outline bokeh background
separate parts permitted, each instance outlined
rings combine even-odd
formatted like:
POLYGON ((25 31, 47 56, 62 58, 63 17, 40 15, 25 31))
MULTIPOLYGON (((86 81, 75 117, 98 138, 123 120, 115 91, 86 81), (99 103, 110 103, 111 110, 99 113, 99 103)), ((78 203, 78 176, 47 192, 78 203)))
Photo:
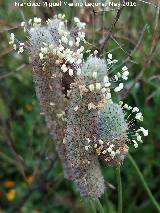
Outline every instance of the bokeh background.
MULTIPOLYGON (((60 7, 46 8, 24 7, 19 8, 14 6, 14 1, 10 0, 0 0, 0 212, 46 213, 81 212, 95 212, 91 208, 87 201, 81 198, 75 188, 74 184, 64 179, 60 163, 56 156, 54 143, 51 140, 42 117, 40 114, 40 109, 36 98, 32 80, 32 73, 27 54, 18 55, 8 43, 9 39, 9 35, 12 31, 21 41, 26 38, 20 25, 24 18, 27 20, 35 16, 40 17, 44 20, 50 18, 57 13, 65 13, 70 25, 75 15, 83 21, 87 23, 86 33, 89 42, 98 47, 102 44, 103 40, 107 35, 116 15, 117 8, 108 8, 105 12, 103 7, 92 8, 84 7, 80 8, 64 6, 60 7)), ((108 52, 112 52, 114 58, 119 60, 121 63, 126 62, 130 72, 130 77, 126 85, 126 88, 121 95, 125 100, 129 104, 140 108, 144 115, 144 127, 149 130, 149 135, 139 147, 137 150, 130 146, 130 153, 136 162, 155 198, 160 202, 160 47, 159 39, 160 37, 160 29, 157 5, 159 1, 151 1, 147 4, 140 1, 134 1, 138 5, 135 7, 125 7, 121 13, 120 17, 116 25, 112 30, 112 35, 105 46, 104 53, 104 58, 108 52)), ((123 188, 123 195, 124 213, 153 213, 157 211, 151 202, 134 168, 127 157, 121 167, 121 172, 123 188)), ((100 200, 106 213, 116 213, 117 197, 117 185, 115 167, 107 167, 102 164, 103 173, 105 177, 106 191, 100 200)), ((56 2, 52 0, 46 2, 56 2)))

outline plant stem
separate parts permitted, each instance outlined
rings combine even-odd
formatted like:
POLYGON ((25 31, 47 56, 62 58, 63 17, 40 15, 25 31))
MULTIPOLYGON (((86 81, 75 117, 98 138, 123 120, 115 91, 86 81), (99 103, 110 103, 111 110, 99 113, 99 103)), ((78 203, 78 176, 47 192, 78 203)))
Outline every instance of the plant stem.
POLYGON ((103 207, 100 202, 98 198, 96 201, 96 205, 99 212, 100 213, 105 213, 103 207))
POLYGON ((110 210, 109 201, 107 189, 106 188, 105 195, 106 205, 107 213, 110 213, 110 210))
POLYGON ((138 174, 141 181, 143 185, 143 186, 147 193, 151 201, 159 213, 160 211, 160 206, 154 197, 147 184, 140 170, 137 165, 137 164, 130 154, 128 154, 128 157, 131 163, 135 169, 137 173, 138 174))
POLYGON ((93 201, 91 200, 89 200, 89 203, 93 213, 96 213, 96 209, 93 201))
POLYGON ((118 213, 122 213, 122 207, 123 209, 122 200, 122 185, 120 171, 120 167, 119 165, 116 169, 117 180, 118 188, 118 213))

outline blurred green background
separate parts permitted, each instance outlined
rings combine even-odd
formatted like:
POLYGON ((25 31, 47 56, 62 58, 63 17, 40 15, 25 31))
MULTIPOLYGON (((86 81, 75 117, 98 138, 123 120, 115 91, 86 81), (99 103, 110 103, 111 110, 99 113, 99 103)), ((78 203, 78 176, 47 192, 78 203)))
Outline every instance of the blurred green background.
MULTIPOLYGON (((70 25, 74 16, 78 16, 81 20, 87 23, 87 27, 86 32, 88 41, 98 47, 104 36, 106 36, 116 14, 116 10, 103 11, 103 8, 89 8, 85 7, 80 8, 64 6, 60 7, 47 8, 23 7, 19 8, 14 6, 14 1, 8 0, 1 0, 0 3, 0 163, 0 212, 48 213, 76 212, 93 212, 86 200, 80 198, 79 194, 76 190, 74 184, 64 179, 61 167, 59 160, 55 160, 56 156, 54 143, 51 140, 40 112, 39 106, 36 98, 32 80, 32 71, 26 54, 20 55, 13 51, 11 47, 8 43, 10 33, 13 32, 19 40, 24 40, 25 36, 20 26, 24 17, 27 21, 35 16, 41 17, 44 21, 57 13, 65 13, 70 25)), ((104 54, 108 52, 112 52, 114 58, 122 62, 126 59, 128 54, 134 49, 140 39, 144 26, 145 29, 141 43, 133 55, 131 60, 127 62, 130 72, 130 77, 127 83, 126 88, 130 87, 138 74, 144 68, 144 73, 136 83, 127 96, 125 101, 131 105, 139 107, 144 115, 144 127, 149 130, 149 136, 145 139, 143 144, 136 150, 130 145, 130 152, 142 172, 149 187, 153 193, 156 199, 160 201, 160 59, 160 46, 159 42, 160 30, 159 20, 156 19, 157 10, 156 5, 158 1, 152 1, 151 5, 137 1, 137 7, 127 7, 123 10, 119 20, 114 28, 112 36, 105 47, 104 54), (150 55, 153 46, 157 49, 150 55), (146 66, 147 62, 152 57, 151 63, 146 66)), ((149 199, 136 172, 127 158, 121 167, 123 190, 123 197, 124 213, 153 213, 157 211, 149 199)), ((105 177, 106 187, 106 192, 100 200, 106 213, 116 213, 117 197, 117 186, 115 172, 115 168, 102 165, 103 173, 105 177)))

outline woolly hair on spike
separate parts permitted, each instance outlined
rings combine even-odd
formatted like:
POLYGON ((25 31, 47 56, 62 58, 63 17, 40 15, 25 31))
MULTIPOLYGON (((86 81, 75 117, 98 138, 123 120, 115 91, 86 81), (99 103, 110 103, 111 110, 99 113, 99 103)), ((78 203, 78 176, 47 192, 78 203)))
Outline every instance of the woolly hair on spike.
POLYGON ((79 88, 80 83, 72 85, 72 90, 69 103, 67 115, 67 125, 65 135, 65 144, 67 157, 67 161, 70 162, 72 174, 73 179, 76 184, 78 189, 80 192, 81 196, 89 198, 96 199, 101 196, 104 192, 104 181, 99 165, 98 160, 92 145, 92 141, 88 140, 91 135, 95 134, 96 129, 97 111, 96 109, 91 111, 88 108, 88 96, 83 95, 81 98, 79 88))
MULTIPOLYGON (((30 37, 29 41, 30 45, 29 47, 30 53, 30 59, 32 64, 33 72, 33 79, 35 84, 36 94, 38 98, 41 108, 42 112, 44 115, 46 123, 54 142, 56 143, 56 147, 60 158, 62 162, 64 171, 65 177, 70 179, 71 177, 69 167, 66 163, 65 152, 65 148, 62 142, 64 137, 64 129, 65 121, 64 123, 65 110, 67 101, 64 95, 65 87, 68 83, 65 77, 66 82, 64 83, 62 79, 64 79, 63 74, 61 71, 60 66, 56 64, 57 56, 53 57, 53 55, 41 59, 37 53, 41 51, 48 53, 49 47, 51 44, 54 48, 55 43, 56 45, 55 37, 57 38, 58 33, 56 30, 51 34, 49 30, 45 27, 34 27, 36 28, 31 28, 30 33, 30 37)), ((53 22, 52 25, 53 27, 53 22)))
POLYGON ((127 133, 128 127, 128 126, 125 120, 125 116, 123 111, 121 107, 117 104, 106 104, 105 108, 99 112, 98 131, 98 138, 95 142, 94 147, 98 155, 104 160, 106 164, 111 165, 116 165, 121 163, 124 159, 124 158, 128 151, 128 147, 127 144, 129 141, 127 133))
POLYGON ((58 43, 60 38, 61 38, 61 31, 64 32, 65 32, 69 33, 65 26, 64 22, 58 19, 51 19, 48 23, 48 30, 52 36, 55 42, 58 43))
POLYGON ((106 104, 104 109, 99 112, 99 134, 101 135, 102 139, 105 139, 109 140, 117 138, 124 134, 126 134, 128 129, 128 125, 125 119, 125 115, 122 108, 117 104, 112 103, 110 104, 106 104))
POLYGON ((87 78, 88 83, 91 83, 92 80, 95 79, 98 81, 103 81, 105 75, 107 75, 107 65, 104 59, 101 59, 95 56, 89 56, 87 60, 82 67, 82 71, 83 75, 87 78))
POLYGON ((35 55, 39 53, 40 49, 45 46, 45 44, 48 46, 52 44, 53 46, 55 45, 55 41, 53 37, 49 31, 46 27, 38 27, 34 28, 31 28, 29 32, 29 37, 30 35, 29 42, 29 49, 31 53, 31 54, 35 55))

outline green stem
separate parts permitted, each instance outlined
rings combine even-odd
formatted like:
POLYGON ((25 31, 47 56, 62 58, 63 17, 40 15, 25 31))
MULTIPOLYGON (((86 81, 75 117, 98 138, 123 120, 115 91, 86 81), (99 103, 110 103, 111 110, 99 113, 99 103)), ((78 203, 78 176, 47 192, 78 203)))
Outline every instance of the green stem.
POLYGON ((110 210, 109 201, 107 189, 106 189, 105 193, 105 197, 106 205, 107 213, 110 213, 110 210))
POLYGON ((118 213, 122 213, 123 204, 122 203, 122 185, 120 171, 120 167, 119 165, 116 169, 117 180, 118 188, 118 213))
POLYGON ((103 207, 100 202, 98 198, 96 201, 96 205, 99 212, 100 213, 104 213, 104 211, 103 207))
POLYGON ((96 213, 96 209, 93 201, 91 200, 89 200, 89 203, 93 213, 96 213))
POLYGON ((160 211, 160 207, 158 203, 154 197, 147 184, 142 174, 137 165, 137 164, 130 154, 128 154, 128 157, 131 163, 135 169, 137 173, 138 174, 141 181, 143 185, 143 186, 147 193, 151 201, 159 213, 160 211))

